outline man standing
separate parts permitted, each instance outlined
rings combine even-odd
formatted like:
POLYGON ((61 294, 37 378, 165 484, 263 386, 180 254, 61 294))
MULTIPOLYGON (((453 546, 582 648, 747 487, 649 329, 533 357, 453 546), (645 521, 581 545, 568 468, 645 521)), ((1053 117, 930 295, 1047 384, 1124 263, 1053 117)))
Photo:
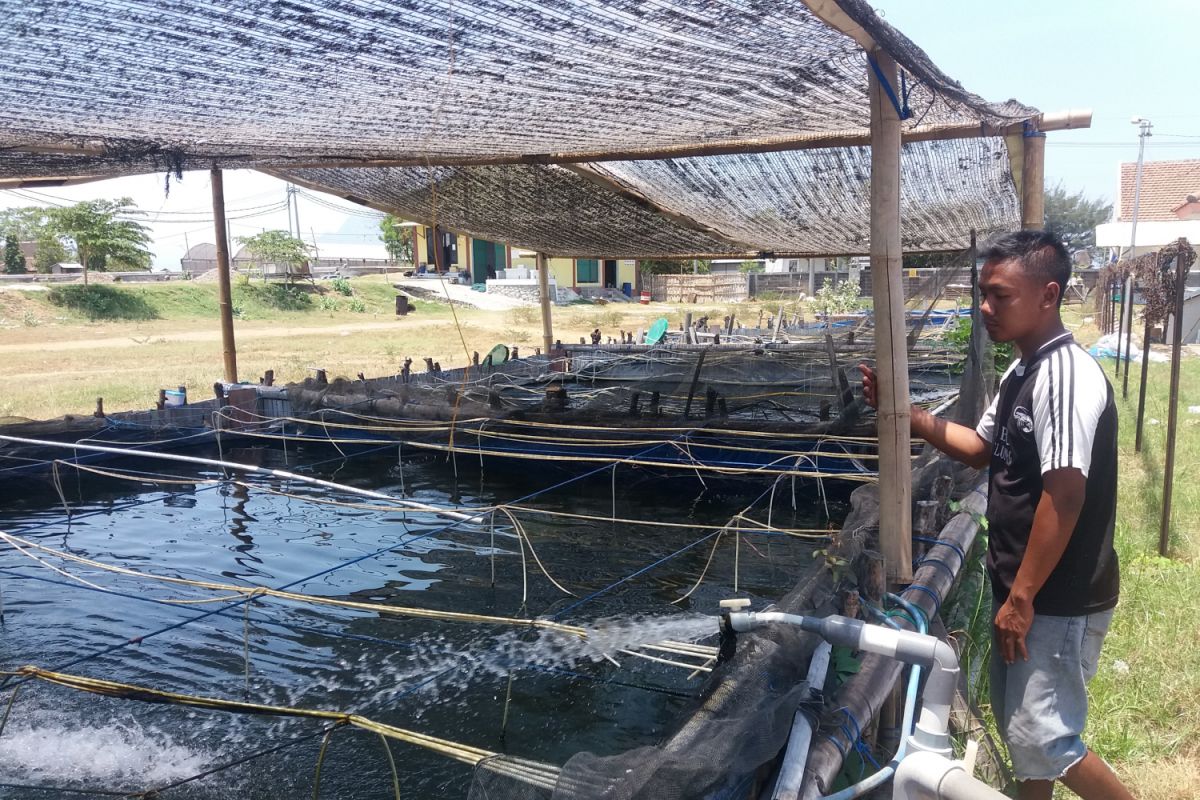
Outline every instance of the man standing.
MULTIPOLYGON (((988 572, 993 589, 994 611, 991 687, 993 713, 1008 747, 1023 800, 1050 800, 1056 779, 1086 800, 1133 800, 1105 762, 1089 750, 1081 739, 1087 712, 1086 684, 1096 672, 1101 646, 1118 599, 1118 566, 1113 544, 1117 475, 1117 417, 1112 388, 1098 363, 1076 344, 1059 317, 1062 294, 1071 276, 1070 258, 1058 237, 1043 231, 1021 231, 997 236, 981 248, 981 314, 992 340, 1014 343, 1021 357, 1006 372, 996 397, 974 430, 912 407, 911 432, 957 460, 978 468, 990 467, 988 572)), ((874 371, 862 365, 864 398, 875 407, 876 389, 874 371)))

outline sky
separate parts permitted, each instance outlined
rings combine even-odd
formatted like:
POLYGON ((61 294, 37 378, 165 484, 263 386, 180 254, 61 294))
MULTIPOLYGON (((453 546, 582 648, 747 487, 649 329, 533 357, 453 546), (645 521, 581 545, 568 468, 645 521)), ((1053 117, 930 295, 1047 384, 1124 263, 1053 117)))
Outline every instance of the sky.
MULTIPOLYGON (((1132 117, 1147 117, 1154 125, 1146 146, 1145 160, 1200 158, 1200 78, 1196 68, 1200 25, 1200 0, 1008 0, 1002 4, 975 0, 871 0, 885 18, 927 52, 936 65, 970 91, 996 102, 1013 97, 1046 112, 1088 107, 1094 112, 1091 129, 1049 133, 1046 143, 1046 186, 1061 182, 1066 190, 1113 201, 1120 162, 1137 160, 1138 136, 1132 117)), ((127 196, 149 214, 156 268, 177 268, 187 245, 213 240, 208 172, 186 173, 165 196, 163 175, 141 176, 45 190, 0 191, 0 208, 127 196)), ((233 237, 288 227, 283 182, 250 170, 226 172, 226 202, 233 237)), ((378 243, 373 212, 322 194, 319 202, 300 196, 301 232, 323 245, 378 243)))
POLYGON ((1146 161, 1200 158, 1200 75, 1196 67, 1200 41, 1200 0, 1007 0, 1003 3, 974 0, 869 0, 888 22, 918 44, 941 70, 970 90, 992 102, 1013 98, 1046 112, 1088 107, 1094 112, 1091 129, 1048 133, 1045 174, 1047 188, 1061 182, 1066 190, 1114 201, 1119 163, 1137 161, 1138 127, 1129 121, 1134 117, 1148 118, 1153 125, 1145 150, 1146 161))

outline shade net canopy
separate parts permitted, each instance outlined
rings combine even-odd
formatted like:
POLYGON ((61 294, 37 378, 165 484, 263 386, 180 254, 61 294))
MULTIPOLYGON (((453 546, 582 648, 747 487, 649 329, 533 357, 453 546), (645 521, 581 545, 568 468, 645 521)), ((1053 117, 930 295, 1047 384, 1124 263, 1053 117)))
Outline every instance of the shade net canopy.
MULTIPOLYGON (((6 8, 6 36, 0 38, 0 181, 46 181, 218 167, 262 169, 417 220, 442 223, 446 228, 562 256, 654 258, 763 252, 821 255, 867 252, 869 149, 863 146, 870 118, 867 76, 874 67, 860 43, 873 41, 897 61, 901 77, 890 90, 911 135, 956 125, 998 134, 1037 116, 1037 110, 1012 101, 991 104, 963 89, 861 0, 406 0, 243 0, 237 3, 190 0, 33 0, 6 8), (855 146, 818 147, 834 136, 855 146)), ((1002 140, 909 141, 902 162, 903 237, 906 249, 961 249, 972 227, 981 233, 1017 225, 1017 198, 1002 140)))
MULTIPOLYGON (((520 165, 469 167, 284 170, 280 176, 316 189, 352 198, 403 217, 558 256, 623 258, 672 257, 770 252, 782 255, 843 255, 869 252, 870 149, 855 147, 648 161, 602 162, 579 167, 520 165)), ((908 143, 902 147, 901 230, 905 250, 932 251, 966 248, 971 229, 982 235, 1019 226, 1019 206, 1003 140, 996 138, 908 143)))
MULTIPOLYGON (((133 159, 218 157, 248 164, 257 159, 404 159, 589 154, 824 134, 868 128, 867 57, 857 42, 818 19, 800 0, 668 0, 540 0, 246 0, 228 4, 189 0, 33 0, 6 8, 6 35, 0 41, 0 149, 85 146, 90 153, 131 155, 133 159)), ((969 121, 1001 126, 1029 118, 1037 112, 1014 102, 993 105, 967 92, 933 66, 922 52, 858 0, 830 2, 895 56, 907 78, 895 91, 912 111, 910 126, 969 121)))

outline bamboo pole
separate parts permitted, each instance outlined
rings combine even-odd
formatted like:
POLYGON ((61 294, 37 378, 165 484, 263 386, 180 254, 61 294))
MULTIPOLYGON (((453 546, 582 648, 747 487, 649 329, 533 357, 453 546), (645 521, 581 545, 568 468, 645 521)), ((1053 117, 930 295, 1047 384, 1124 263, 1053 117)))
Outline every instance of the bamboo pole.
MULTIPOLYGON (((898 114, 873 70, 868 70, 871 119, 870 243, 878 386, 880 545, 889 582, 908 582, 912 579, 910 425, 910 404, 902 273, 902 255, 899 224, 901 127, 898 114)), ((881 49, 872 53, 881 74, 891 85, 898 85, 896 62, 881 49)))
POLYGON ((1116 361, 1115 376, 1119 378, 1122 370, 1121 348, 1121 344, 1124 334, 1126 319, 1126 311, 1127 293, 1124 282, 1121 282, 1121 296, 1117 332, 1118 336, 1116 352, 1117 356, 1116 361))
POLYGON ((1176 439, 1178 419, 1178 402, 1183 321, 1183 308, 1188 266, 1183 254, 1186 241, 1181 238, 1176 257, 1176 280, 1172 327, 1172 353, 1169 394, 1166 458, 1164 472, 1163 499, 1159 541, 1159 555, 1168 556, 1176 439))
POLYGON ((1045 133, 1035 129, 1024 132, 1023 139, 1021 196, 1022 214, 1022 229, 1043 229, 1045 220, 1044 209, 1044 179, 1045 133))
POLYGON ((539 252, 536 256, 536 264, 538 272, 539 296, 541 311, 543 334, 543 345, 544 351, 548 356, 553 347, 554 341, 553 337, 549 280, 548 260, 544 254, 539 252))
MULTIPOLYGON (((1134 323, 1134 302, 1135 282, 1132 267, 1126 282, 1126 289, 1128 308, 1124 345, 1124 358, 1125 362, 1123 376, 1122 400, 1128 399, 1129 375, 1131 364, 1132 331, 1134 323)), ((1120 355, 1120 346, 1122 342, 1118 341, 1118 355, 1120 355)))
MULTIPOLYGON (((512 164, 562 164, 611 161, 645 160, 865 146, 871 143, 871 131, 857 128, 750 139, 732 139, 701 143, 614 150, 541 153, 511 153, 483 156, 454 156, 424 153, 406 153, 402 156, 321 155, 306 153, 291 155, 277 151, 261 155, 236 156, 216 159, 229 168, 256 168, 268 161, 272 164, 268 171, 300 169, 461 166, 482 166, 512 164)), ((995 126, 977 121, 917 125, 903 132, 903 141, 908 142, 1000 137, 1023 130, 1024 122, 995 126)), ((107 156, 112 155, 112 143, 94 139, 90 142, 64 142, 24 147, 10 151, 16 155, 107 156)), ((1040 131, 1090 128, 1092 113, 1090 109, 1072 109, 1066 111, 1043 114, 1029 121, 1040 131)), ((201 152, 187 155, 191 158, 214 159, 201 152)), ((41 180, 60 180, 56 177, 42 175, 41 180)), ((116 172, 102 178, 116 177, 116 172)), ((22 180, 19 175, 9 181, 22 180)))
POLYGON ((219 298, 219 310, 223 352, 224 380, 228 383, 238 383, 236 351, 233 322, 229 246, 223 187, 223 174, 219 168, 213 168, 210 173, 211 181, 219 298))
POLYGON ((1144 332, 1142 348, 1142 360, 1140 372, 1138 407, 1137 415, 1135 445, 1135 452, 1140 453, 1142 449, 1144 424, 1144 415, 1147 386, 1147 376, 1150 351, 1150 333, 1151 327, 1148 315, 1144 321, 1144 332))

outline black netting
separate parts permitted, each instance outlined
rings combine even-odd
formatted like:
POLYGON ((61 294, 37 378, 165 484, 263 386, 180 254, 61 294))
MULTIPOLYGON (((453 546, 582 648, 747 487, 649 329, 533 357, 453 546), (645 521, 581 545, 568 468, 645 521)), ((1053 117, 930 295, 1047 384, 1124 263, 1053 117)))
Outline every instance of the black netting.
MULTIPOLYGON (((471 167, 284 170, 281 175, 314 188, 358 199, 406 218, 437 222, 446 228, 559 256, 622 258, 736 254, 770 251, 779 254, 822 255, 868 253, 870 148, 856 147, 665 160, 594 163, 586 168, 672 212, 671 219, 566 167, 518 165, 471 167)), ((972 229, 982 234, 1019 227, 1019 204, 1002 138, 908 143, 901 151, 901 240, 906 250, 964 249, 972 229)))
MULTIPOLYGON (((801 2, 710 3, 705 0, 587 2, 583 0, 430 0, 381 3, 374 0, 246 1, 233 4, 203 3, 193 0, 58 0, 15 4, 6 9, 6 35, 0 42, 0 149, 84 144, 91 150, 171 150, 181 157, 286 157, 405 158, 606 152, 858 130, 867 127, 866 54, 855 41, 824 24, 801 2)), ((905 86, 913 124, 970 121, 999 125, 1022 121, 1037 112, 1017 104, 991 105, 963 90, 859 0, 841 0, 846 13, 887 49, 911 78, 905 86)))

